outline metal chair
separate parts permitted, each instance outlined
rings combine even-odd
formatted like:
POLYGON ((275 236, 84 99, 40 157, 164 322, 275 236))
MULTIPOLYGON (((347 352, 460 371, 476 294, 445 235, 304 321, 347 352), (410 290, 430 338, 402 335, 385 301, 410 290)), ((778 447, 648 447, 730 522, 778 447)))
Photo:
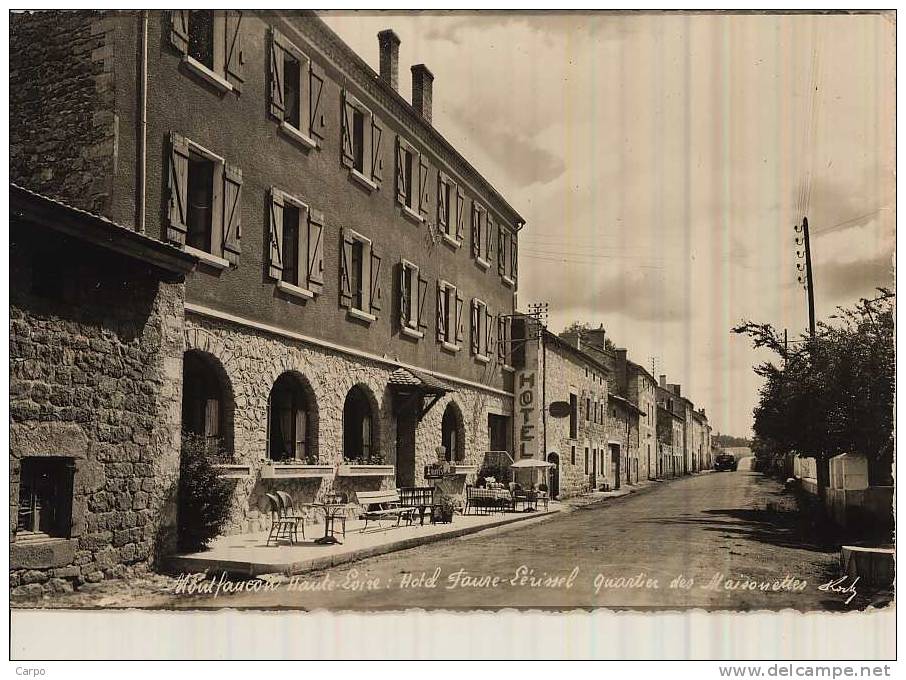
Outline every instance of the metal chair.
POLYGON ((298 519, 294 517, 285 517, 283 505, 279 497, 275 494, 267 493, 266 495, 269 505, 269 510, 271 517, 271 526, 267 540, 265 545, 269 545, 272 539, 275 546, 278 545, 280 540, 287 540, 293 545, 297 539, 297 531, 298 519))
MULTIPOLYGON (((328 493, 325 497, 325 504, 340 504, 344 505, 348 503, 348 497, 346 493, 328 493)), ((346 522, 348 518, 344 510, 344 514, 335 514, 328 520, 327 516, 324 521, 332 521, 334 528, 338 521, 341 525, 341 529, 344 540, 346 535, 346 522)))
MULTIPOLYGON (((304 528, 305 516, 296 510, 291 495, 284 491, 277 491, 276 494, 282 506, 283 514, 283 519, 293 519, 297 520, 297 527, 301 527, 302 538, 305 538, 304 528)), ((296 540, 298 540, 298 536, 296 533, 296 540)))

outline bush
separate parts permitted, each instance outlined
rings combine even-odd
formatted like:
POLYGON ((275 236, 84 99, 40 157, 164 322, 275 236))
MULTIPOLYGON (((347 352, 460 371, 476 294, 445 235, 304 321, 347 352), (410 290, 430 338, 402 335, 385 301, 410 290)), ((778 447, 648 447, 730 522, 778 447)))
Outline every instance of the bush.
POLYGON ((209 447, 204 437, 183 433, 180 466, 178 526, 179 530, 179 547, 181 551, 190 552, 202 550, 221 532, 229 515, 232 486, 228 481, 218 478, 215 464, 225 459, 223 452, 209 447))

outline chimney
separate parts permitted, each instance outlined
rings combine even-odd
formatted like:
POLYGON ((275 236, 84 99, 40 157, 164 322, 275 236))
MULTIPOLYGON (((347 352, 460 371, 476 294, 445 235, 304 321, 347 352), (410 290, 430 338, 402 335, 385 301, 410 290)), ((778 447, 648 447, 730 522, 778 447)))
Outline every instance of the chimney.
POLYGON ((617 348, 615 351, 617 362, 621 365, 625 365, 627 362, 627 356, 628 350, 624 348, 617 348))
POLYGON ((667 387, 667 377, 664 373, 659 376, 659 386, 664 389, 668 388, 667 387))
POLYGON ((420 64, 411 66, 412 80, 412 106, 423 119, 430 124, 432 120, 433 83, 434 77, 428 68, 423 64, 420 64))
POLYGON ((387 83, 396 91, 398 91, 399 79, 399 53, 400 39, 392 29, 381 30, 377 35, 379 44, 380 60, 380 78, 387 83))

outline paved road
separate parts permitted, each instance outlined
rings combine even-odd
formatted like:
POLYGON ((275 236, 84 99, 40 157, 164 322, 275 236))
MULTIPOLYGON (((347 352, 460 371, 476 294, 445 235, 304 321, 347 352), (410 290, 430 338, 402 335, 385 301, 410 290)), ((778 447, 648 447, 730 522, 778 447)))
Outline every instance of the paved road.
POLYGON ((749 470, 698 475, 658 485, 649 490, 506 531, 488 532, 369 559, 329 571, 303 575, 271 592, 222 595, 217 598, 176 596, 170 606, 271 607, 350 609, 546 607, 550 608, 596 607, 661 609, 703 607, 726 609, 840 609, 847 596, 819 591, 817 586, 829 580, 838 556, 828 548, 809 544, 807 531, 800 527, 790 499, 777 483, 749 470))

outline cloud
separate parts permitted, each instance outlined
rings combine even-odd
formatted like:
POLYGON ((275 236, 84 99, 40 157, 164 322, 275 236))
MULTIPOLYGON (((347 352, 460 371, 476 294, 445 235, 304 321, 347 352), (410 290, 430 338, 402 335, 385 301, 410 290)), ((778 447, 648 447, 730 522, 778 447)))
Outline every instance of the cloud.
POLYGON ((831 262, 824 265, 820 270, 816 270, 816 290, 821 286, 826 287, 826 295, 834 300, 854 301, 860 296, 869 295, 878 287, 894 287, 894 271, 891 257, 887 255, 881 255, 873 259, 849 262, 831 262))
POLYGON ((461 18, 436 22, 425 34, 425 39, 446 41, 459 45, 467 38, 470 32, 509 29, 516 27, 526 28, 539 35, 546 41, 565 36, 576 37, 584 32, 587 36, 600 40, 620 40, 630 31, 630 25, 625 16, 621 17, 602 13, 589 14, 574 12, 557 14, 549 13, 515 12, 483 12, 479 14, 462 13, 461 18))
POLYGON ((654 269, 631 269, 620 274, 608 276, 593 289, 590 308, 599 313, 619 313, 629 318, 641 321, 674 322, 687 320, 690 315, 690 307, 681 292, 681 287, 670 285, 664 272, 654 269))

